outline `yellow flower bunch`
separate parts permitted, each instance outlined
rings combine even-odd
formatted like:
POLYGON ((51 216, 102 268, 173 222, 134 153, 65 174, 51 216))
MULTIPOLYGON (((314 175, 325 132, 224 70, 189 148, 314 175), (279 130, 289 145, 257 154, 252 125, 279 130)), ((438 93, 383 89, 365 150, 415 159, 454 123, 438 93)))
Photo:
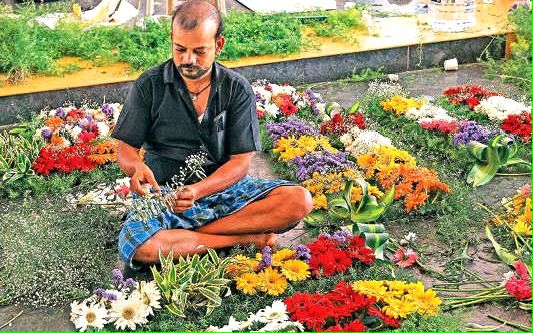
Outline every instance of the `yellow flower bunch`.
MULTIPOLYGON (((415 166, 417 160, 406 151, 390 146, 382 146, 374 148, 373 152, 362 155, 357 158, 357 163, 363 172, 366 179, 370 178, 376 175, 379 181, 388 185, 387 179, 396 177, 394 177, 398 171, 400 165, 415 166)), ((387 188, 393 185, 391 183, 388 187, 387 188)))
POLYGON ((410 109, 415 108, 420 109, 425 103, 424 99, 407 98, 399 95, 396 95, 391 98, 387 100, 380 102, 380 104, 384 109, 386 111, 394 111, 396 115, 402 115, 406 113, 410 109))
POLYGON ((313 177, 305 181, 301 184, 312 194, 313 202, 313 209, 328 209, 326 194, 332 194, 344 190, 345 182, 349 180, 354 180, 362 176, 355 168, 348 168, 341 172, 322 174, 318 172, 313 173, 313 177))
POLYGON ((227 267, 226 272, 236 283, 236 288, 243 293, 251 295, 255 294, 259 291, 275 296, 282 294, 286 289, 289 281, 293 282, 305 280, 310 276, 310 272, 308 264, 303 261, 295 259, 296 251, 292 249, 285 248, 277 251, 272 254, 272 265, 260 270, 260 264, 262 257, 261 253, 256 254, 255 258, 251 258, 241 255, 234 256, 234 262, 227 267))
POLYGON ((357 281, 352 284, 352 288, 357 292, 368 297, 375 297, 377 302, 383 302, 382 311, 389 316, 396 318, 406 318, 409 314, 418 313, 427 316, 433 316, 438 313, 439 307, 442 302, 433 290, 429 289, 425 290, 422 282, 412 283, 407 283, 403 281, 392 280, 394 281, 384 280, 378 281, 372 280, 370 281, 357 281))
POLYGON ((532 202, 530 195, 522 193, 520 189, 519 189, 512 199, 506 198, 502 200, 504 206, 506 210, 505 214, 494 220, 495 224, 501 224, 503 218, 511 226, 514 232, 524 237, 532 237, 532 231, 531 225, 532 221, 532 202))
POLYGON ((304 135, 297 138, 293 137, 281 138, 276 142, 276 148, 273 149, 273 152, 280 155, 278 159, 287 162, 298 156, 301 156, 309 152, 322 151, 326 150, 335 153, 339 151, 332 147, 326 137, 319 137, 317 138, 304 135))

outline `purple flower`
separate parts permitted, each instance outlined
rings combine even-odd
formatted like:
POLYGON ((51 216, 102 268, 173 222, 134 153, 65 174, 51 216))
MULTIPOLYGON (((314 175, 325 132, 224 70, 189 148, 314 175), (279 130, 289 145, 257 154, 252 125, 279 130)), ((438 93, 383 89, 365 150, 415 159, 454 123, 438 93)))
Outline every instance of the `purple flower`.
POLYGON ((110 104, 106 103, 102 105, 102 113, 103 113, 107 116, 112 116, 114 112, 114 108, 110 104))
POLYGON ((345 243, 347 239, 351 238, 353 236, 352 233, 346 230, 340 230, 333 233, 332 238, 333 239, 339 242, 344 243, 345 243))
POLYGON ((126 287, 135 287, 137 284, 137 282, 131 278, 129 278, 127 279, 123 282, 123 285, 126 287))
POLYGON ((302 260, 303 261, 307 263, 309 263, 309 262, 311 258, 311 254, 310 249, 306 246, 302 244, 300 244, 296 246, 293 246, 293 249, 296 250, 296 259, 302 260))
POLYGON ((122 272, 118 269, 117 268, 112 270, 113 284, 118 287, 119 286, 124 284, 123 276, 122 272))
POLYGON ((41 135, 44 139, 48 139, 53 135, 53 131, 50 129, 46 128, 41 131, 41 135))
POLYGON ((454 145, 463 145, 467 144, 472 141, 476 141, 482 143, 486 143, 488 140, 501 132, 500 130, 492 130, 483 126, 479 124, 474 121, 466 121, 460 123, 457 133, 454 134, 454 145))
POLYGON ((296 175, 299 180, 302 181, 312 178, 314 172, 325 173, 341 172, 349 168, 354 168, 355 164, 347 159, 349 152, 341 152, 335 153, 328 151, 324 151, 320 152, 314 152, 306 154, 303 156, 297 156, 292 161, 296 167, 296 175))
POLYGON ((106 291, 106 290, 102 288, 98 288, 92 293, 95 295, 101 298, 107 299, 112 301, 118 299, 118 297, 115 293, 106 291))
POLYGON ((61 118, 61 119, 65 119, 66 118, 66 114, 65 110, 61 107, 60 107, 56 109, 54 114, 56 115, 54 116, 61 118))
POLYGON ((90 120, 85 117, 81 119, 77 121, 77 123, 79 127, 83 128, 90 124, 91 122, 90 120))
POLYGON ((299 137, 303 135, 307 135, 312 136, 318 134, 318 131, 308 124, 296 117, 290 117, 283 122, 279 123, 275 123, 271 122, 266 124, 266 129, 274 144, 282 137, 286 138, 290 136, 299 137))
POLYGON ((259 270, 265 269, 266 268, 272 265, 272 250, 270 246, 266 246, 266 247, 262 249, 262 259, 259 264, 259 270))
POLYGON ((321 97, 320 96, 315 94, 311 89, 307 89, 306 92, 306 94, 310 103, 314 115, 318 115, 320 111, 319 110, 316 104, 319 103, 323 103, 323 101, 321 97))

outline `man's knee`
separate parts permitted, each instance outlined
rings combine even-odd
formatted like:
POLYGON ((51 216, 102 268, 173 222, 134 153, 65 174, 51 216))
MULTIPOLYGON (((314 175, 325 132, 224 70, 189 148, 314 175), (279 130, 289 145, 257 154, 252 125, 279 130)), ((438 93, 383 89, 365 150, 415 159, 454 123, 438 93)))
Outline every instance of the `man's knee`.
MULTIPOLYGON (((148 240, 140 246, 136 251, 133 257, 134 260, 139 262, 146 263, 154 263, 159 261, 159 252, 161 249, 161 244, 158 240, 156 236, 154 236, 148 240)), ((163 254, 166 255, 166 253, 163 254)))
POLYGON ((299 186, 286 186, 283 192, 286 212, 292 221, 297 221, 302 219, 306 216, 312 211, 313 207, 312 197, 309 191, 303 187, 299 186))

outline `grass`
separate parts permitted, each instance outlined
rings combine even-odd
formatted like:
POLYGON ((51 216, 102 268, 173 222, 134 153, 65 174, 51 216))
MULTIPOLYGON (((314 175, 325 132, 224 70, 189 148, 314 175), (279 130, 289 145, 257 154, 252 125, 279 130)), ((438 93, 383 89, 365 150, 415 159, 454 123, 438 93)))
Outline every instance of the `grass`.
MULTIPOLYGON (((63 68, 55 63, 62 57, 71 56, 93 61, 97 65, 126 62, 135 70, 145 70, 171 57, 171 49, 169 40, 170 26, 169 20, 147 21, 144 28, 137 27, 131 28, 123 26, 107 27, 103 26, 83 27, 76 23, 62 22, 53 30, 34 22, 37 16, 56 11, 70 12, 72 2, 53 6, 47 5, 36 6, 31 2, 17 7, 16 17, 1 16, 0 21, 0 72, 8 74, 8 80, 14 83, 21 81, 33 74, 62 75, 78 70, 72 66, 63 68)), ((335 37, 342 39, 348 38, 347 30, 362 26, 361 9, 354 8, 341 12, 324 12, 325 21, 319 22, 303 20, 300 14, 266 14, 231 12, 225 17, 225 35, 227 42, 219 60, 233 60, 248 56, 271 54, 285 54, 297 52, 313 46, 310 40, 304 37, 302 32, 305 27, 311 28, 316 35, 335 37)))

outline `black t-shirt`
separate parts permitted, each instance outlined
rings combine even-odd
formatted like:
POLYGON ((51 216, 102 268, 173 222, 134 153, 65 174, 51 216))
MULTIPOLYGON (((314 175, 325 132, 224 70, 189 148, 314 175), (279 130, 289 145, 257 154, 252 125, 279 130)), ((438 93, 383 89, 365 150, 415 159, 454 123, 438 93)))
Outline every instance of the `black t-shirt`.
POLYGON ((135 81, 125 102, 112 136, 137 148, 144 146, 146 151, 145 162, 151 168, 158 183, 165 184, 178 170, 187 156, 202 150, 206 152, 208 157, 204 167, 209 175, 228 160, 230 155, 260 150, 258 123, 256 113, 255 95, 250 85, 244 77, 218 63, 214 63, 210 94, 206 110, 200 123, 183 79, 177 72, 173 60, 169 60, 145 72, 135 81))

